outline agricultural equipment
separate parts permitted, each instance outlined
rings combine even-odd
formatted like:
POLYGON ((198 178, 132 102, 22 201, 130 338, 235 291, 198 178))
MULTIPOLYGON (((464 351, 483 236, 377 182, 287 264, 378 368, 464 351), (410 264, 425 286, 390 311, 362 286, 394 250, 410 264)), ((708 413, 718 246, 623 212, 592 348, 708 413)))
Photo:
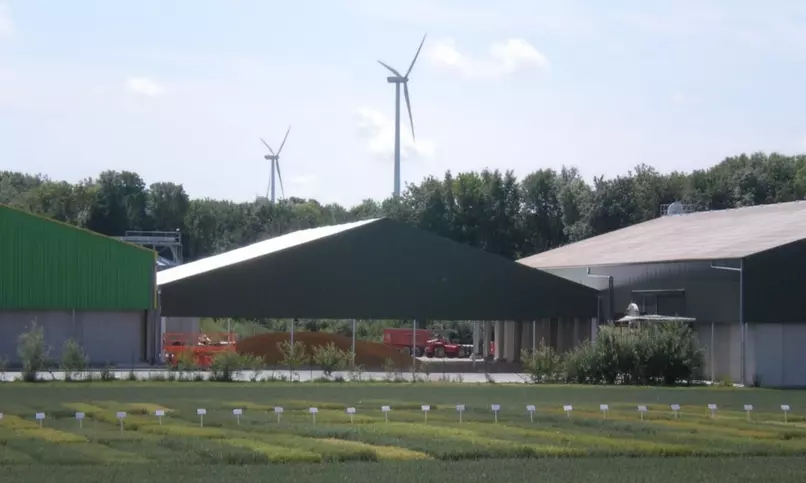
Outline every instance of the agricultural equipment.
POLYGON ((383 332, 383 344, 396 348, 407 355, 411 355, 412 348, 413 344, 416 348, 414 356, 419 357, 423 355, 427 342, 435 336, 432 331, 424 329, 419 329, 413 332, 413 329, 401 328, 385 328, 383 332))
POLYGON ((463 344, 455 343, 452 342, 441 335, 437 334, 434 338, 427 340, 424 353, 426 357, 430 357, 443 358, 447 357, 452 358, 462 358, 467 357, 470 353, 463 344))
POLYGON ((163 336, 163 347, 165 362, 175 367, 184 361, 198 367, 207 368, 211 366, 213 358, 220 353, 236 351, 236 335, 231 332, 210 333, 200 332, 165 332, 163 336))

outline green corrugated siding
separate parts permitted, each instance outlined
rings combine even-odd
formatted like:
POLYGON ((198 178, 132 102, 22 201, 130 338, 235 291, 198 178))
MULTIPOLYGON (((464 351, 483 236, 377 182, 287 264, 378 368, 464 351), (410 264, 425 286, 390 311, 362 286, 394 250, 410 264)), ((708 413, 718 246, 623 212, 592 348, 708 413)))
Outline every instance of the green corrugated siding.
POLYGON ((155 302, 153 281, 155 253, 150 250, 4 206, 0 206, 0 309, 75 310, 145 310, 153 307, 155 302))

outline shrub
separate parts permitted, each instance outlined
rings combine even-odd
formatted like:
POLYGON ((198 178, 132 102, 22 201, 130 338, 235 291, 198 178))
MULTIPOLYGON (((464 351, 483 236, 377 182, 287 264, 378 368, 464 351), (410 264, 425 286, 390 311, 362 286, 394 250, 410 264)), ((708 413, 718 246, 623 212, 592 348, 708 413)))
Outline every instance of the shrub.
POLYGON ((184 372, 189 371, 194 371, 199 368, 197 364, 192 350, 190 349, 179 351, 176 356, 176 366, 177 370, 184 372))
POLYGON ((289 367, 289 369, 293 372, 306 360, 305 345, 299 341, 292 343, 289 341, 282 341, 277 344, 278 349, 282 356, 281 363, 289 367))
POLYGON ((691 329, 685 324, 669 322, 652 325, 636 331, 610 327, 602 327, 595 343, 585 343, 567 354, 563 360, 566 382, 617 384, 615 383, 648 385, 661 384, 669 385, 685 381, 691 381, 699 376, 703 366, 703 353, 691 329))
POLYGON ((329 379, 334 371, 344 369, 351 357, 349 353, 338 348, 333 342, 329 342, 326 346, 318 346, 314 348, 313 360, 322 370, 325 377, 329 379))
POLYGON ((224 381, 231 382, 244 368, 244 357, 234 351, 225 351, 217 354, 212 357, 211 369, 212 373, 212 379, 218 381, 224 381))
POLYGON ((87 368, 87 357, 85 352, 81 346, 76 340, 69 338, 64 343, 62 347, 62 355, 60 365, 60 369, 65 372, 65 378, 67 381, 74 380, 78 374, 85 372, 87 368))
POLYGON ((539 345, 534 351, 524 349, 521 353, 521 359, 523 363, 523 368, 529 376, 533 383, 550 382, 557 380, 559 376, 562 366, 560 357, 551 346, 546 345, 542 338, 539 345))
POLYGON ((43 328, 37 324, 34 318, 28 331, 21 334, 18 339, 18 346, 17 351, 22 363, 22 379, 27 382, 33 382, 37 380, 37 373, 45 369, 47 363, 50 350, 49 346, 45 342, 43 328))

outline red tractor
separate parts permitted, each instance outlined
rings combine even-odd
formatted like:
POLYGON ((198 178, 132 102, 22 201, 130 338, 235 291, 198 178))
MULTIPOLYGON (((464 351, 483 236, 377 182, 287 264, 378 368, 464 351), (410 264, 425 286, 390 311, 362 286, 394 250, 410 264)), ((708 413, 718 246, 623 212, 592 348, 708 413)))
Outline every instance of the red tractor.
POLYGON ((448 340, 442 334, 435 334, 435 337, 426 341, 424 353, 426 357, 433 358, 431 357, 442 358, 462 358, 467 357, 469 353, 463 344, 454 343, 448 340))

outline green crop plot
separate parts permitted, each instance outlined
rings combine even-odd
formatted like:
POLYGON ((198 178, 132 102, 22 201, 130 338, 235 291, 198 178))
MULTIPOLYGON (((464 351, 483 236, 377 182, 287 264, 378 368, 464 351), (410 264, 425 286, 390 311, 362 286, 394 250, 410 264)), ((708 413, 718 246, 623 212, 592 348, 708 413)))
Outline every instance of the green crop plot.
POLYGON ((402 384, 248 384, 115 382, 111 383, 16 385, 2 387, 0 431, 0 481, 58 481, 63 483, 101 481, 154 481, 158 478, 201 483, 227 478, 267 481, 321 481, 367 481, 371 472, 374 481, 445 481, 454 471, 467 481, 520 481, 530 475, 529 481, 590 481, 592 472, 599 471, 599 481, 729 481, 759 473, 762 481, 804 481, 806 446, 806 392, 792 391, 685 388, 674 389, 605 387, 402 384), (38 411, 47 414, 42 424, 33 417, 38 411), (461 421, 455 405, 466 405, 461 421), (782 403, 792 407, 784 421, 782 403), (669 404, 680 404, 679 414, 672 413, 669 404), (749 418, 743 405, 755 406, 749 418), (607 414, 600 411, 600 404, 609 404, 607 414), (347 406, 357 409, 351 421, 347 406), (491 409, 491 404, 501 405, 497 415, 491 409), (708 411, 708 404, 717 404, 716 412, 708 411), (536 406, 531 418, 526 405, 536 406), (573 412, 564 411, 563 405, 573 405, 573 412), (431 407, 426 415, 420 407, 425 404, 431 407), (391 406, 387 415, 381 411, 381 406, 391 406), (648 407, 641 417, 638 405, 648 407), (284 408, 279 418, 274 407, 284 408), (126 412, 122 423, 117 413, 126 412))

